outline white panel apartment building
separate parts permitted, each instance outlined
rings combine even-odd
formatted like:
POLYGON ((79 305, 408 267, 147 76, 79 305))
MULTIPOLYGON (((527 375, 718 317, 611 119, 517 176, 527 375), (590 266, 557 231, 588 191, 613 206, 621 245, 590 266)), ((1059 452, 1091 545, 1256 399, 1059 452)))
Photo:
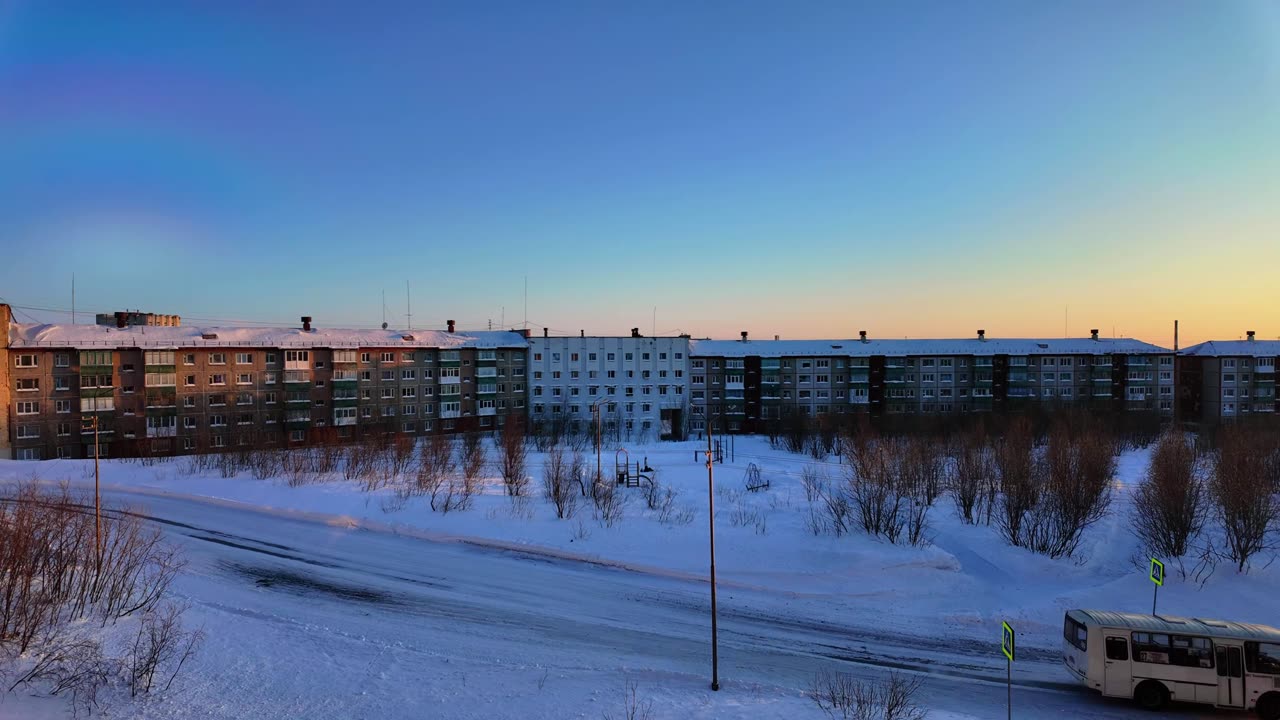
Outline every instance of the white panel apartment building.
POLYGON ((688 415, 689 337, 642 337, 634 330, 630 337, 610 336, 548 337, 545 330, 543 337, 530 337, 528 355, 529 387, 529 418, 534 427, 547 423, 564 423, 563 427, 582 431, 594 425, 593 404, 599 404, 604 429, 624 439, 637 440, 684 437, 688 415))

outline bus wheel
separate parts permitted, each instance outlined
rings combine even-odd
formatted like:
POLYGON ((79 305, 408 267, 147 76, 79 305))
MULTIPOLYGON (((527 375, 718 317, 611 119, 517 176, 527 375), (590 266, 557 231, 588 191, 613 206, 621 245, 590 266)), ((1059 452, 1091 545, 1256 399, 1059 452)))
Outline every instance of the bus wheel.
POLYGON ((1267 693, 1260 698, 1256 707, 1256 712, 1261 720, 1280 720, 1280 693, 1267 693))
POLYGON ((1169 696, 1167 689, 1158 681, 1147 680, 1139 684, 1135 690, 1134 697, 1137 703, 1145 709, 1154 711, 1162 709, 1168 702, 1169 696))

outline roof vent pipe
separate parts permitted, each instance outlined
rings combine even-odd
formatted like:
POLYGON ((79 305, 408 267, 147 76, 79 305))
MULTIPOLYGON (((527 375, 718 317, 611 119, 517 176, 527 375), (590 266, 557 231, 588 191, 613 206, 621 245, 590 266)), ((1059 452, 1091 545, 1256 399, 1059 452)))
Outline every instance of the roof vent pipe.
POLYGON ((748 331, 741 331, 741 338, 743 343, 747 342, 748 336, 748 331))
POLYGON ((632 328, 631 331, 631 337, 633 338, 637 338, 641 337, 639 333, 639 328, 632 328))
POLYGON ((312 316, 303 316, 299 319, 301 319, 303 326, 303 331, 310 332, 311 328, 312 316))
POLYGON ((549 329, 545 327, 543 328, 544 338, 550 337, 549 336, 549 329))
POLYGON ((867 337, 867 331, 863 330, 859 331, 860 342, 864 343, 868 342, 867 337))
POLYGON ((1255 331, 1251 330, 1246 332, 1247 340, 1251 342, 1255 340, 1255 331))
POLYGON ((455 332, 455 321, 451 319, 446 321, 447 323, 447 330, 450 334, 455 332))
POLYGON ((1099 329, 1091 329, 1090 331, 1092 340, 1096 341, 1099 340, 1099 329))
POLYGON ((978 329, 977 331, 978 339, 981 341, 985 341, 985 330, 983 329, 978 329))

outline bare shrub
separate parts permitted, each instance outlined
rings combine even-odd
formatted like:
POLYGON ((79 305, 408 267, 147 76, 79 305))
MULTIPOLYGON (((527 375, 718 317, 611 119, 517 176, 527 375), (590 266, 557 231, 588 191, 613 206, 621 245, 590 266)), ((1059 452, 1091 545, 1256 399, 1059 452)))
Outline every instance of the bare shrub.
POLYGON ((1034 439, 1030 423, 1023 416, 1014 420, 1003 436, 995 445, 994 462, 999 481, 1001 504, 999 518, 999 526, 1002 534, 1011 545, 1020 546, 1024 541, 1022 524, 1025 517, 1039 501, 1039 484, 1034 453, 1034 439))
POLYGON ((557 446, 549 451, 543 467, 543 489, 544 497, 554 505, 557 518, 562 519, 571 518, 576 511, 577 496, 574 491, 570 475, 570 467, 565 461, 563 447, 557 446))
POLYGON ((487 460, 482 435, 478 433, 467 433, 463 438, 461 463, 463 478, 463 483, 460 494, 463 499, 463 508, 470 506, 472 497, 479 491, 484 470, 487 460))
POLYGON ((829 485, 829 480, 824 471, 812 466, 806 465, 801 469, 801 480, 805 493, 806 500, 810 503, 812 503, 819 499, 824 493, 829 485))
POLYGON ((126 658, 127 682, 132 697, 151 692, 159 671, 163 680, 165 670, 170 672, 164 686, 166 690, 181 669, 194 653, 203 640, 204 634, 202 630, 184 631, 179 620, 186 607, 175 604, 167 604, 152 610, 142 616, 131 648, 126 658))
POLYGON ((664 488, 660 482, 655 478, 642 483, 642 488, 646 506, 649 510, 657 510, 663 499, 664 492, 664 488))
POLYGON ((453 451, 453 442, 449 436, 437 433, 427 437, 420 447, 417 477, 418 490, 429 496, 432 510, 438 510, 446 506, 452 507, 453 501, 451 497, 454 487, 450 481, 456 468, 453 451))
POLYGON ((101 642, 97 639, 80 635, 55 637, 35 651, 33 664, 20 674, 9 688, 10 693, 20 686, 46 682, 50 696, 69 694, 76 714, 82 710, 88 713, 97 708, 99 692, 117 675, 117 663, 104 655, 101 642))
POLYGON ((927 711, 915 702, 914 698, 922 683, 919 678, 890 673, 887 679, 876 681, 862 681, 849 674, 826 671, 821 671, 813 680, 807 694, 828 717, 839 720, 923 720, 927 715, 927 711))
POLYGON ((624 498, 622 493, 618 493, 616 483, 599 482, 592 485, 593 517, 604 527, 612 527, 622 519, 624 508, 624 498))
POLYGON ((988 489, 997 487, 994 481, 994 464, 984 438, 976 433, 962 438, 950 468, 947 481, 947 487, 964 522, 970 524, 976 523, 982 516, 983 506, 988 500, 988 489))
POLYGON ((847 472, 848 497, 856 520, 866 533, 894 539, 900 535, 903 526, 902 509, 903 498, 899 493, 899 467, 903 449, 902 441, 894 439, 869 440, 863 435, 847 445, 846 455, 850 461, 847 472))
POLYGON ((1209 498, 1198 451, 1194 443, 1179 431, 1168 431, 1160 439, 1152 451, 1145 481, 1134 493, 1131 526, 1147 554, 1173 559, 1181 559, 1189 553, 1192 544, 1202 532, 1209 508, 1209 498))
POLYGON ((748 507, 744 502, 739 502, 730 509, 728 514, 730 525, 734 527, 742 527, 750 525, 754 526, 761 521, 761 516, 758 510, 748 507))
POLYGON ((402 433, 396 435, 390 446, 390 452, 388 460, 388 473, 393 477, 399 477, 411 471, 415 458, 416 439, 411 435, 402 433))
POLYGON ((912 496, 924 501, 926 505, 931 506, 942 491, 946 474, 941 444, 933 438, 925 436, 916 436, 906 442, 900 462, 902 479, 912 487, 912 496))
POLYGON ((679 492, 669 487, 664 487, 657 504, 658 518, 661 523, 668 525, 688 525, 694 520, 696 513, 692 508, 677 506, 676 501, 679 492))
POLYGON ((1217 518, 1221 524, 1226 544, 1226 554, 1241 572, 1247 571, 1251 557, 1271 547, 1273 536, 1280 528, 1280 496, 1276 492, 1273 440, 1263 432, 1248 426, 1234 426, 1223 430, 1219 442, 1220 447, 1214 464, 1210 487, 1217 518))
POLYGON ((604 720, 649 720, 653 715, 652 702, 638 697, 638 686, 634 681, 628 680, 624 684, 623 699, 623 707, 620 713, 616 715, 605 711, 602 716, 604 720))
POLYGON ((503 427, 498 444, 499 463, 506 493, 510 496, 523 496, 527 494, 529 480, 526 470, 528 450, 523 425, 516 417, 509 417, 503 427))

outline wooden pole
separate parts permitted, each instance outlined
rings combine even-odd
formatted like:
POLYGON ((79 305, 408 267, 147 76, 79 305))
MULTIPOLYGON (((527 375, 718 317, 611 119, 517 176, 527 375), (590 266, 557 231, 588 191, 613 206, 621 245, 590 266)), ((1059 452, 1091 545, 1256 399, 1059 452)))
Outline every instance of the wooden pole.
POLYGON ((714 692, 719 690, 718 669, 718 643, 716 581, 715 568, 714 523, 714 495, 712 437, 712 425, 709 420, 707 427, 707 460, 708 482, 709 518, 710 576, 711 594, 712 661, 712 679, 711 688, 714 692))

